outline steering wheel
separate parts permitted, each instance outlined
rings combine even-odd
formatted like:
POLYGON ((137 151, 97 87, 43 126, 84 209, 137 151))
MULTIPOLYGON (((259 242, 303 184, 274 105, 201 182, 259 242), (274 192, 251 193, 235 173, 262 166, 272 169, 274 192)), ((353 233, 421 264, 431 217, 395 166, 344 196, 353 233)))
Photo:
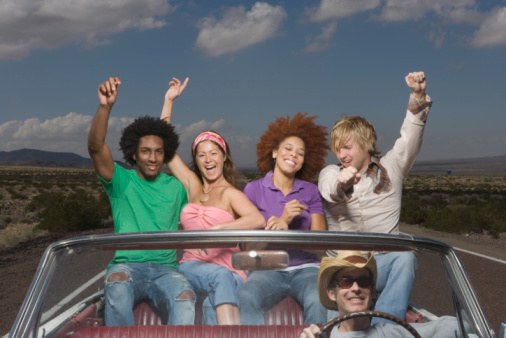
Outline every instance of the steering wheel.
POLYGON ((377 317, 387 319, 396 323, 400 325, 410 332, 415 338, 422 338, 419 334, 408 322, 393 315, 384 312, 374 311, 361 311, 338 317, 331 320, 322 328, 322 332, 317 337, 323 338, 327 338, 330 334, 333 327, 343 321, 354 318, 363 317, 377 317))

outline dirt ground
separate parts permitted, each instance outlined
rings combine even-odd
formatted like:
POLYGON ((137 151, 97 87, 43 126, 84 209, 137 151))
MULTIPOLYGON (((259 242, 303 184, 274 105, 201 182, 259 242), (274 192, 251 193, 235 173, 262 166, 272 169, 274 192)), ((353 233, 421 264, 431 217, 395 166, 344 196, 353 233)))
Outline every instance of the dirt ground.
MULTIPOLYGON (((67 238, 102 233, 109 233, 114 232, 112 228, 90 231, 69 233, 62 235, 49 235, 26 241, 8 249, 0 250, 0 299, 2 306, 3 314, 0 320, 0 337, 8 333, 20 308, 38 266, 40 258, 47 246, 56 241, 67 238)), ((506 260, 506 236, 496 239, 483 235, 458 235, 442 233, 431 230, 427 230, 417 226, 401 225, 401 231, 415 235, 425 236, 449 243, 456 247, 494 257, 500 260, 506 260)), ((497 298, 497 290, 491 290, 487 288, 478 288, 476 284, 474 285, 482 301, 491 297, 496 300, 497 304, 483 304, 488 317, 494 329, 498 334, 499 323, 506 318, 498 318, 506 312, 498 308, 505 302, 494 297, 493 293, 497 298)), ((497 272, 506 273, 506 267, 503 263, 497 272)), ((468 272, 473 271, 472 267, 467 266, 468 272)), ((473 276, 470 272, 470 277, 473 281, 473 276)))
POLYGON ((22 242, 10 248, 0 250, 0 301, 2 305, 3 311, 0 321, 0 338, 9 332, 13 324, 34 276, 41 258, 46 248, 54 242, 68 238, 83 236, 101 233, 114 233, 114 228, 80 232, 74 232, 61 235, 56 234, 43 236, 22 242))

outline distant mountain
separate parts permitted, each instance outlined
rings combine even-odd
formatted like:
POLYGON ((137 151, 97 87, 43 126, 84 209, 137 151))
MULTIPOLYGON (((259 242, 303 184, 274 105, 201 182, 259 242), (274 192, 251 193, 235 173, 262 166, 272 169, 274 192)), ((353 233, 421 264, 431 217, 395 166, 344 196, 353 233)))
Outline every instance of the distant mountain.
POLYGON ((443 175, 484 176, 488 175, 501 176, 506 176, 506 155, 500 156, 460 159, 437 160, 433 161, 416 161, 410 173, 411 174, 424 174, 443 175))
MULTIPOLYGON (((438 160, 428 161, 416 161, 409 174, 428 175, 449 175, 476 176, 485 176, 489 175, 500 176, 506 176, 506 155, 500 156, 476 158, 438 160)), ((54 152, 31 149, 23 149, 9 152, 4 151, 0 151, 0 165, 44 166, 51 167, 86 168, 92 168, 91 159, 83 157, 74 153, 64 152, 54 152)), ((239 170, 244 173, 258 173, 258 169, 251 167, 244 167, 239 170)), ((127 164, 117 161, 119 165, 129 168, 127 164)))
POLYGON ((83 157, 74 153, 64 152, 54 152, 31 149, 23 149, 19 150, 7 152, 5 151, 0 151, 0 165, 26 165, 31 166, 68 167, 91 168, 91 159, 83 157))
MULTIPOLYGON (((0 151, 0 165, 15 166, 17 165, 22 166, 53 167, 79 168, 88 169, 93 169, 91 159, 83 157, 74 153, 66 152, 54 152, 31 149, 22 149, 8 152, 6 151, 0 151)), ((124 162, 120 161, 114 161, 125 168, 130 168, 130 166, 124 162)))

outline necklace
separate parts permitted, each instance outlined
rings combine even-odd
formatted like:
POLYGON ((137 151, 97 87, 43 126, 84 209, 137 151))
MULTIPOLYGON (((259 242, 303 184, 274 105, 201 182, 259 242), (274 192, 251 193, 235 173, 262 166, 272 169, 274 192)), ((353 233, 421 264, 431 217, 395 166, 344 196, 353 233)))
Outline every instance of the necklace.
POLYGON ((203 193, 200 197, 199 199, 202 204, 203 204, 209 199, 209 194, 215 187, 221 183, 221 180, 214 185, 206 192, 204 188, 204 186, 202 186, 203 193))

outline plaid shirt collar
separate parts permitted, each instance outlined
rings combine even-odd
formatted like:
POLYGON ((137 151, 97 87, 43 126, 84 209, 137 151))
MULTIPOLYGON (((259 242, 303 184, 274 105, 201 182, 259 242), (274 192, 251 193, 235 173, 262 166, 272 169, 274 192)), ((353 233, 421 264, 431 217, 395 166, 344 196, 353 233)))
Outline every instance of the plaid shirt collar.
POLYGON ((372 162, 369 165, 366 171, 366 176, 372 179, 375 185, 374 192, 375 194, 379 194, 383 192, 388 192, 392 189, 392 184, 387 171, 380 163, 379 159, 375 157, 371 157, 372 162))

